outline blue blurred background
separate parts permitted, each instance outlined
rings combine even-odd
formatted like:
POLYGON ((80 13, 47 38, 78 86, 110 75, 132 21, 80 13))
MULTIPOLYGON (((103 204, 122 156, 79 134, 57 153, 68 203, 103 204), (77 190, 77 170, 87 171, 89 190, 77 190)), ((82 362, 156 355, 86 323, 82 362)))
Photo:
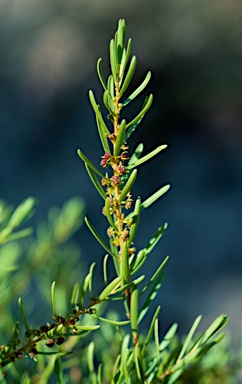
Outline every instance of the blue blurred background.
MULTIPOLYGON (((0 197, 16 205, 29 195, 39 198, 36 221, 44 218, 49 207, 55 204, 60 204, 73 195, 83 195, 87 205, 87 214, 93 223, 105 230, 105 220, 96 212, 102 208, 102 203, 87 176, 81 160, 76 156, 76 149, 80 147, 96 164, 103 153, 96 134, 95 119, 87 97, 88 90, 92 88, 101 102, 101 87, 96 76, 96 60, 103 56, 108 76, 108 44, 116 29, 118 18, 126 18, 128 36, 133 38, 133 52, 138 57, 138 67, 133 86, 143 78, 148 69, 153 71, 153 79, 146 92, 154 92, 155 100, 154 105, 132 140, 132 146, 139 142, 145 143, 146 153, 158 144, 169 143, 169 148, 156 159, 141 168, 135 193, 142 191, 141 197, 145 198, 160 186, 171 183, 172 189, 152 208, 144 214, 137 240, 143 246, 163 221, 169 221, 169 228, 160 244, 151 256, 148 277, 167 254, 171 255, 159 301, 162 306, 161 324, 165 327, 176 320, 185 332, 199 313, 204 314, 204 326, 220 313, 225 312, 231 317, 230 327, 241 332, 242 302, 242 238, 241 234, 242 196, 242 5, 239 0, 222 1, 124 0, 120 1, 100 0, 35 0, 1 0, 0 5, 0 126, 0 197)), ((103 252, 84 227, 78 235, 87 266, 94 259, 101 259, 103 252)), ((140 98, 130 113, 135 113, 143 102, 140 98)))

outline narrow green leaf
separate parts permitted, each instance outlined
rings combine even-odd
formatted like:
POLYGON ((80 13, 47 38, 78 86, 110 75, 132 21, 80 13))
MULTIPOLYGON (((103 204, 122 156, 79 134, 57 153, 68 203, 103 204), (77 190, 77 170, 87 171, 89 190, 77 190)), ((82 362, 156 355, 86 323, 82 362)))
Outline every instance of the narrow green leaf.
POLYGON ((141 200, 139 196, 136 201, 135 206, 132 217, 132 223, 130 227, 129 237, 128 242, 128 246, 130 246, 133 241, 138 227, 140 215, 141 200))
POLYGON ((91 384, 97 384, 97 380, 95 372, 94 363, 94 342, 92 341, 89 345, 87 351, 87 359, 88 367, 90 372, 90 376, 91 384))
POLYGON ((103 276, 105 287, 107 284, 107 263, 109 255, 110 254, 106 254, 103 261, 103 276))
POLYGON ((89 229, 97 240, 106 251, 115 258, 117 258, 117 257, 106 244, 90 222, 86 216, 84 219, 89 229))
POLYGON ((101 196, 105 201, 106 198, 106 194, 94 173, 92 169, 86 162, 85 165, 85 166, 89 175, 89 176, 95 187, 101 196))
MULTIPOLYGON (((151 303, 155 298, 161 286, 161 283, 163 279, 163 274, 159 274, 157 280, 154 284, 146 300, 145 301, 139 314, 139 318, 138 319, 139 323, 140 323, 148 311, 151 303)), ((147 286, 143 288, 142 294, 144 290, 147 286)))
POLYGON ((125 381, 126 384, 130 383, 130 376, 129 374, 127 361, 128 357, 129 350, 128 348, 130 337, 128 333, 124 338, 123 341, 121 349, 121 371, 124 377, 125 381))
POLYGON ((30 227, 18 231, 17 232, 11 233, 12 228, 5 228, 0 234, 0 244, 4 244, 4 243, 20 239, 26 237, 30 235, 34 232, 34 229, 30 227))
POLYGON ((140 157, 143 151, 144 147, 143 143, 140 143, 136 148, 130 159, 128 163, 128 167, 129 165, 130 164, 134 164, 140 157))
POLYGON ((103 384, 103 364, 99 364, 98 369, 97 378, 98 384, 103 384))
POLYGON ((55 364, 55 368, 54 368, 56 376, 57 384, 65 384, 64 378, 63 375, 63 371, 61 362, 61 358, 59 355, 56 357, 55 364))
POLYGON ((120 19, 118 26, 117 37, 117 43, 116 47, 117 51, 117 62, 118 66, 120 66, 122 58, 124 45, 125 31, 125 23, 124 25, 120 19))
POLYGON ((118 276, 108 284, 100 294, 98 298, 100 302, 106 299, 110 294, 114 294, 116 290, 116 289, 120 284, 121 278, 122 277, 118 276))
POLYGON ((149 71, 146 76, 144 80, 141 84, 127 99, 122 103, 123 107, 125 106, 136 97, 142 92, 148 83, 151 77, 151 72, 149 71))
POLYGON ((134 347, 134 359, 136 371, 137 377, 139 381, 139 382, 143 382, 142 377, 141 369, 140 364, 140 354, 139 343, 137 343, 134 347))
POLYGON ((90 288, 92 285, 93 270, 95 265, 95 263, 92 263, 90 267, 89 272, 86 276, 83 282, 80 298, 80 306, 83 306, 86 295, 88 288, 90 293, 90 288))
POLYGON ((140 276, 136 279, 127 284, 124 285, 116 290, 116 293, 122 292, 133 285, 133 284, 137 285, 141 283, 144 280, 145 276, 146 275, 142 275, 140 276))
POLYGON ((80 287, 79 283, 76 283, 74 286, 71 299, 71 304, 74 305, 78 304, 79 303, 79 299, 80 287))
POLYGON ((151 93, 150 96, 149 96, 145 105, 134 119, 126 125, 126 129, 128 128, 137 122, 140 118, 144 116, 145 114, 150 108, 152 104, 153 100, 153 96, 151 93))
POLYGON ((131 189, 136 179, 137 175, 137 171, 135 168, 130 175, 124 187, 123 188, 121 193, 119 197, 119 203, 120 203, 124 200, 128 193, 131 189))
POLYGON ((159 275, 162 276, 161 274, 165 266, 169 259, 169 256, 167 256, 153 275, 146 286, 142 289, 141 296, 149 287, 156 279, 156 278, 160 278, 159 275))
POLYGON ((156 351, 157 359, 158 364, 160 361, 160 353, 159 344, 160 346, 159 337, 159 331, 158 322, 158 318, 156 318, 154 322, 154 335, 156 351))
POLYGON ((77 151, 77 152, 79 156, 84 162, 85 163, 93 170, 101 177, 104 178, 104 176, 96 167, 83 153, 79 148, 77 151))
POLYGON ((94 111, 97 118, 99 122, 100 123, 98 127, 99 129, 99 133, 103 146, 105 143, 105 148, 108 144, 107 139, 108 136, 109 138, 110 133, 103 119, 100 109, 99 105, 96 102, 93 91, 91 89, 89 92, 89 98, 94 111))
POLYGON ((144 344, 142 350, 142 355, 144 356, 147 346, 150 341, 151 338, 154 331, 154 328, 155 322, 159 315, 161 307, 159 305, 154 315, 148 331, 144 344))
POLYGON ((120 99, 128 87, 133 77, 135 70, 137 62, 136 56, 133 56, 131 60, 127 74, 125 78, 121 87, 119 95, 120 97, 120 99))
POLYGON ((53 312, 54 316, 56 316, 56 312, 55 299, 55 281, 54 281, 51 286, 51 299, 53 312))
POLYGON ((109 93, 112 99, 114 98, 114 82, 113 77, 111 74, 108 79, 108 85, 107 83, 109 93))
POLYGON ((138 312, 139 314, 138 307, 138 297, 139 299, 138 290, 138 286, 134 284, 133 283, 133 288, 131 294, 130 316, 131 320, 131 326, 133 338, 134 340, 137 338, 138 332, 138 312))
POLYGON ((109 112, 109 114, 110 112, 113 116, 115 112, 114 110, 114 107, 111 96, 110 95, 108 90, 106 90, 103 94, 103 102, 105 106, 109 112))
POLYGON ((138 160, 134 163, 129 162, 128 167, 126 168, 131 169, 140 165, 147 161, 153 157, 166 148, 167 148, 167 145, 161 145, 154 150, 148 154, 144 156, 138 160))
POLYGON ((100 328, 100 325, 74 325, 76 326, 72 326, 76 329, 80 331, 92 331, 96 330, 100 328))
POLYGON ((123 119, 120 124, 119 126, 119 130, 116 139, 116 141, 114 149, 114 156, 118 156, 121 148, 124 143, 124 137, 125 133, 126 121, 123 119))
POLYGON ((32 197, 30 197, 25 200, 15 209, 10 218, 8 225, 12 229, 17 227, 23 224, 28 220, 30 219, 34 212, 36 204, 37 204, 37 200, 32 197))
POLYGON ((174 337, 176 333, 178 328, 178 324, 176 323, 174 323, 169 329, 164 336, 162 341, 161 342, 159 346, 159 351, 161 352, 165 350, 169 345, 174 337))
POLYGON ((93 317, 95 317, 100 320, 106 323, 108 323, 112 325, 119 326, 123 326, 129 324, 130 324, 130 320, 122 321, 111 320, 111 319, 100 317, 93 315, 93 317))
POLYGON ((19 307, 22 320, 27 333, 28 334, 30 334, 30 330, 25 316, 22 302, 22 299, 21 296, 18 300, 19 307))
POLYGON ((121 85, 125 71, 126 67, 128 63, 131 51, 132 44, 132 40, 130 39, 129 38, 127 45, 127 49, 124 48, 123 52, 122 61, 121 61, 119 73, 120 79, 119 85, 121 85))
MULTIPOLYGON (((135 131, 137 127, 140 123, 142 120, 144 116, 143 114, 136 122, 135 120, 135 123, 131 125, 129 129, 127 130, 126 131, 124 139, 126 141, 130 138, 131 134, 135 131)), ((127 126, 126 127, 127 129, 127 126)))
POLYGON ((112 74, 115 84, 117 81, 117 70, 116 59, 116 55, 115 44, 114 39, 111 39, 110 44, 110 62, 112 74))
MULTIPOLYGON (((146 247, 138 252, 137 259, 137 263, 139 262, 139 258, 141 258, 143 253, 146 256, 151 252, 163 235, 165 230, 167 229, 168 225, 167 223, 164 223, 161 227, 160 226, 154 235, 149 241, 146 247)), ((136 267, 136 262, 135 265, 136 267)), ((142 207, 142 204, 141 205, 142 207)))
POLYGON ((146 208, 150 206, 152 204, 168 191, 170 189, 170 185, 169 184, 163 187, 162 187, 148 198, 146 200, 142 202, 141 207, 141 211, 146 208))
POLYGON ((126 241, 125 241, 122 248, 122 271, 123 283, 125 284, 129 283, 130 275, 129 264, 129 260, 128 245, 126 241))
POLYGON ((145 250, 140 250, 142 251, 139 251, 134 261, 131 265, 131 273, 132 275, 136 273, 142 266, 145 263, 146 259, 146 254, 145 250))
POLYGON ((187 351, 190 344, 192 338, 201 320, 202 316, 201 315, 197 317, 192 326, 185 340, 182 348, 180 353, 178 357, 178 360, 183 358, 183 357, 187 351))
MULTIPOLYGON (((109 152, 110 154, 110 150, 108 141, 107 137, 109 137, 109 133, 106 133, 105 129, 103 129, 103 125, 101 121, 100 122, 100 118, 96 115, 96 122, 100 139, 104 150, 105 152, 109 152)), ((99 110, 99 107, 98 108, 99 110)))
POLYGON ((97 72, 101 83, 105 91, 106 89, 107 91, 107 87, 106 82, 103 75, 102 68, 102 58, 99 58, 97 62, 97 72))
POLYGON ((214 335, 218 332, 228 323, 229 319, 227 315, 223 314, 219 316, 213 321, 213 322, 201 336, 197 341, 194 346, 193 349, 195 346, 197 347, 204 344, 214 335))

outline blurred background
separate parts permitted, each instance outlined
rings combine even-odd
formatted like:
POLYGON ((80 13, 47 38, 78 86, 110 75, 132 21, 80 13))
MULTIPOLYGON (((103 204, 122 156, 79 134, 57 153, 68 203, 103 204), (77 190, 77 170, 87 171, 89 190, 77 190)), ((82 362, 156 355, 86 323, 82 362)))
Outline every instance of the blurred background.
MULTIPOLYGON (((39 202, 34 221, 42 220, 51 205, 60 204, 74 195, 82 196, 86 203, 86 213, 93 223, 106 231, 105 219, 98 212, 102 207, 102 203, 87 176, 83 165, 75 152, 79 147, 98 165, 102 149, 97 137, 94 115, 88 100, 88 90, 93 89, 100 103, 102 90, 96 74, 96 60, 103 56, 105 74, 108 75, 108 44, 116 29, 118 19, 125 18, 127 25, 127 35, 133 39, 132 53, 137 55, 138 67, 132 86, 140 83, 149 68, 153 73, 153 78, 145 94, 152 92, 155 97, 154 105, 132 140, 132 146, 143 141, 147 153, 158 144, 169 143, 169 149, 141 169, 135 192, 145 198, 161 186, 171 182, 172 188, 153 208, 144 213, 137 241, 143 246, 162 223, 168 220, 169 226, 163 239, 151 256, 149 275, 166 255, 170 255, 163 287, 158 302, 162 305, 161 326, 165 328, 174 321, 178 321, 182 331, 187 331, 197 315, 204 314, 203 328, 223 311, 231 317, 230 327, 241 335, 242 325, 242 150, 242 5, 240 0, 191 1, 157 0, 123 0, 119 2, 110 0, 34 0, 0 0, 0 7, 0 185, 0 198, 16 205, 30 195, 38 198, 39 202)), ((103 258, 102 250, 84 227, 75 235, 81 246, 83 259, 88 267, 91 261, 103 258)), ((128 112, 133 116, 144 100, 140 98, 128 112)))

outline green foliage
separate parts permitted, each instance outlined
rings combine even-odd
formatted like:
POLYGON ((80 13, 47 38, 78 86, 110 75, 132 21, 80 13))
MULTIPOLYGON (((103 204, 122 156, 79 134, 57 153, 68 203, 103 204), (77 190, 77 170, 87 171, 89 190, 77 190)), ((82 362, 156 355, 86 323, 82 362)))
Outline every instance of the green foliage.
MULTIPOLYGON (((1 338, 5 340, 4 333, 12 325, 11 337, 3 343, 0 352, 0 363, 8 382, 29 383, 33 382, 82 383, 103 384, 147 383, 183 384, 183 379, 193 368, 195 372, 201 370, 200 359, 223 338, 224 334, 219 333, 229 320, 223 313, 199 336, 194 336, 202 316, 196 318, 182 344, 177 335, 177 324, 173 324, 164 336, 159 329, 160 305, 156 310, 147 329, 142 326, 142 321, 146 315, 161 286, 168 257, 163 259, 149 280, 140 271, 150 260, 150 253, 162 237, 167 227, 167 223, 162 224, 143 248, 136 245, 136 235, 143 210, 149 207, 168 191, 169 185, 163 186, 146 199, 132 196, 132 190, 138 174, 137 167, 151 159, 167 147, 164 143, 148 154, 142 156, 143 144, 139 144, 133 153, 129 153, 128 138, 134 133, 151 106, 153 95, 146 97, 139 113, 129 121, 123 118, 123 109, 145 89, 151 77, 150 71, 136 89, 130 93, 128 89, 133 77, 137 63, 135 55, 130 59, 132 39, 126 43, 126 25, 124 20, 120 20, 116 34, 110 43, 110 64, 111 72, 106 81, 102 69, 102 60, 98 59, 97 70, 103 90, 103 103, 108 115, 104 120, 104 113, 96 102, 94 94, 91 90, 88 95, 96 117, 97 129, 104 152, 101 158, 101 166, 93 164, 79 148, 78 154, 83 162, 93 184, 103 200, 103 211, 108 227, 108 238, 104 240, 86 216, 85 223, 106 253, 103 259, 103 286, 100 292, 92 292, 95 279, 95 262, 92 263, 87 274, 83 276, 80 266, 78 249, 69 242, 70 237, 82 226, 84 207, 81 199, 73 198, 60 208, 52 208, 48 214, 48 221, 39 225, 33 238, 30 228, 19 229, 32 215, 36 204, 33 198, 27 199, 14 210, 1 202, 0 209, 0 242, 2 246, 0 257, 3 266, 1 270, 2 310, 6 325, 1 330, 1 338), (27 291, 28 287, 35 287, 46 306, 43 325, 34 326, 34 306, 27 291), (17 294, 21 296, 18 300, 21 321, 13 321, 10 304, 17 294), (22 357, 32 358, 36 365, 26 370, 22 357), (122 318, 112 309, 115 300, 125 313, 122 318), (24 254, 24 267, 17 270, 19 261, 24 254), (113 264, 113 275, 109 271, 109 263, 113 264), (22 244, 18 239, 29 236, 22 244)), ((211 384, 205 378, 200 384, 211 384)))

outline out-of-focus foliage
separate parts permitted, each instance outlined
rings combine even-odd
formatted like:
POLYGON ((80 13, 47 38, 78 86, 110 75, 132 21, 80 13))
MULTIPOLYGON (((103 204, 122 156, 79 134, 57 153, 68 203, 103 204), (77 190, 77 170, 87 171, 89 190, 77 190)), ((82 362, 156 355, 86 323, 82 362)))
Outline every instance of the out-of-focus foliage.
MULTIPOLYGON (((3 343, 14 322, 13 311, 16 315, 16 303, 19 296, 25 297, 26 301, 25 308, 27 315, 31 315, 33 322, 47 320, 42 316, 51 305, 50 290, 50 284, 54 279, 58 283, 56 294, 62 297, 59 303, 60 311, 66 311, 66 300, 71 294, 73 286, 68 282, 81 280, 83 276, 82 264, 80 266, 80 247, 77 243, 70 239, 83 224, 83 217, 85 208, 83 200, 78 197, 73 197, 60 207, 53 207, 49 210, 47 220, 40 223, 33 234, 26 233, 28 228, 10 235, 13 239, 17 237, 17 233, 30 235, 21 241, 12 241, 1 247, 0 252, 0 262, 5 266, 1 268, 1 275, 4 275, 1 280, 0 332, 0 336, 3 343)), ((5 228, 10 228, 12 214, 9 221, 5 220, 14 209, 1 201, 1 216, 2 224, 1 235, 7 230, 3 228, 3 221, 5 228)), ((26 209, 26 203, 19 206, 26 209)), ((33 203, 30 211, 33 213, 33 203)), ((13 212, 18 213, 18 208, 13 212)), ((32 201, 28 198, 27 203, 32 201)))

